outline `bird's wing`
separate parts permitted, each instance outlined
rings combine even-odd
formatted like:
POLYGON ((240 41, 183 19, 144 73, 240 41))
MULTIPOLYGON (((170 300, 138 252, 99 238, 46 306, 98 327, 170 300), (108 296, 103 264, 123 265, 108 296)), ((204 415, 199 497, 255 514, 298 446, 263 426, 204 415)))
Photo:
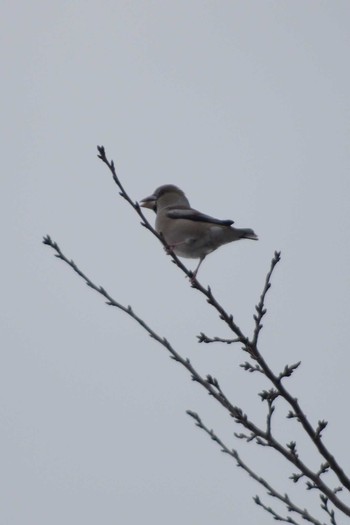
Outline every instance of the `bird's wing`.
POLYGON ((174 219, 184 219, 188 220, 208 223, 220 225, 225 226, 230 226, 235 222, 231 220, 225 220, 217 219, 205 214, 191 208, 181 207, 177 207, 175 208, 170 208, 166 213, 167 217, 174 219))

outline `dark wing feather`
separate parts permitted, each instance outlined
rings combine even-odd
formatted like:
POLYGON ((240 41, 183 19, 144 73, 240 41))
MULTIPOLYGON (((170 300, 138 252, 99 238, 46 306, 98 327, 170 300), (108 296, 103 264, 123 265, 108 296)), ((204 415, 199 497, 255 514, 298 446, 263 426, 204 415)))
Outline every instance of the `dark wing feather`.
POLYGON ((209 223, 225 226, 231 226, 235 222, 231 220, 225 220, 217 219, 190 208, 185 208, 177 207, 175 208, 171 208, 166 212, 167 217, 174 219, 184 219, 194 221, 209 223))

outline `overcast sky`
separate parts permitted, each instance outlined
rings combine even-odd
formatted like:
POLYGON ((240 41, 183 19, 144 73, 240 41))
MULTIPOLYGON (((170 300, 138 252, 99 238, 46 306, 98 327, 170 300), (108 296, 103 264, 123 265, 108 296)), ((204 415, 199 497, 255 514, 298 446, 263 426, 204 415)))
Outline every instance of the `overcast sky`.
MULTIPOLYGON (((0 369, 1 409, 0 455, 1 475, 0 523, 8 525, 182 524, 265 525, 273 520, 251 501, 256 493, 272 504, 259 486, 225 457, 184 412, 194 410, 232 447, 237 447, 247 462, 283 492, 290 489, 291 468, 266 450, 236 441, 234 423, 143 330, 121 312, 109 307, 41 243, 42 235, 49 234, 81 269, 119 301, 128 304, 204 374, 216 375, 233 401, 260 423, 266 417, 258 392, 268 386, 259 376, 245 373, 238 365, 247 359, 238 347, 199 345, 195 336, 201 332, 228 338, 230 334, 215 313, 166 256, 161 246, 139 223, 137 216, 120 197, 106 167, 96 157, 96 144, 103 144, 115 162, 124 186, 135 201, 150 194, 159 184, 174 183, 183 189, 194 207, 214 216, 234 220, 237 226, 254 228, 260 242, 241 241, 224 247, 208 257, 198 273, 202 283, 209 286, 248 336, 252 333, 254 311, 274 250, 282 250, 282 260, 275 272, 259 349, 277 373, 286 364, 302 360, 302 367, 287 383, 313 421, 330 420, 324 439, 349 474, 350 464, 348 443, 350 264, 349 232, 350 154, 349 1, 180 0, 33 2, 5 2, 2 11, 2 174, 2 360, 0 369)), ((284 419, 285 407, 281 406, 277 428, 286 442, 296 438, 314 469, 320 464, 302 438, 296 422, 284 419)), ((309 494, 291 487, 297 502, 308 506, 324 522, 316 494, 309 494)), ((184 261, 193 269, 196 261, 184 261)))

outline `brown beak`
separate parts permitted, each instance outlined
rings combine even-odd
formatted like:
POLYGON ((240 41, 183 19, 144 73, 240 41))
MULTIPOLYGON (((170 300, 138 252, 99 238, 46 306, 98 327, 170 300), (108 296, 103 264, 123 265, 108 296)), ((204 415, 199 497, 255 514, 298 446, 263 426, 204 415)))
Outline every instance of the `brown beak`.
POLYGON ((140 206, 146 208, 151 209, 155 211, 156 209, 156 196, 154 195, 150 195, 150 196, 145 198, 140 201, 140 206))

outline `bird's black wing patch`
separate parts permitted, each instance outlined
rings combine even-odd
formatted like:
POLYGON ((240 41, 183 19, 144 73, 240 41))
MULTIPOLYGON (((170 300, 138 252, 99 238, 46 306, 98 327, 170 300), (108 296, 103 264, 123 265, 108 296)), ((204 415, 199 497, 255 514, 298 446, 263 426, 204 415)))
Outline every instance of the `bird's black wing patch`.
POLYGON ((225 220, 217 219, 193 209, 183 208, 174 208, 167 211, 167 217, 174 219, 184 219, 193 221, 202 222, 220 225, 225 226, 231 226, 235 222, 231 220, 225 220))

